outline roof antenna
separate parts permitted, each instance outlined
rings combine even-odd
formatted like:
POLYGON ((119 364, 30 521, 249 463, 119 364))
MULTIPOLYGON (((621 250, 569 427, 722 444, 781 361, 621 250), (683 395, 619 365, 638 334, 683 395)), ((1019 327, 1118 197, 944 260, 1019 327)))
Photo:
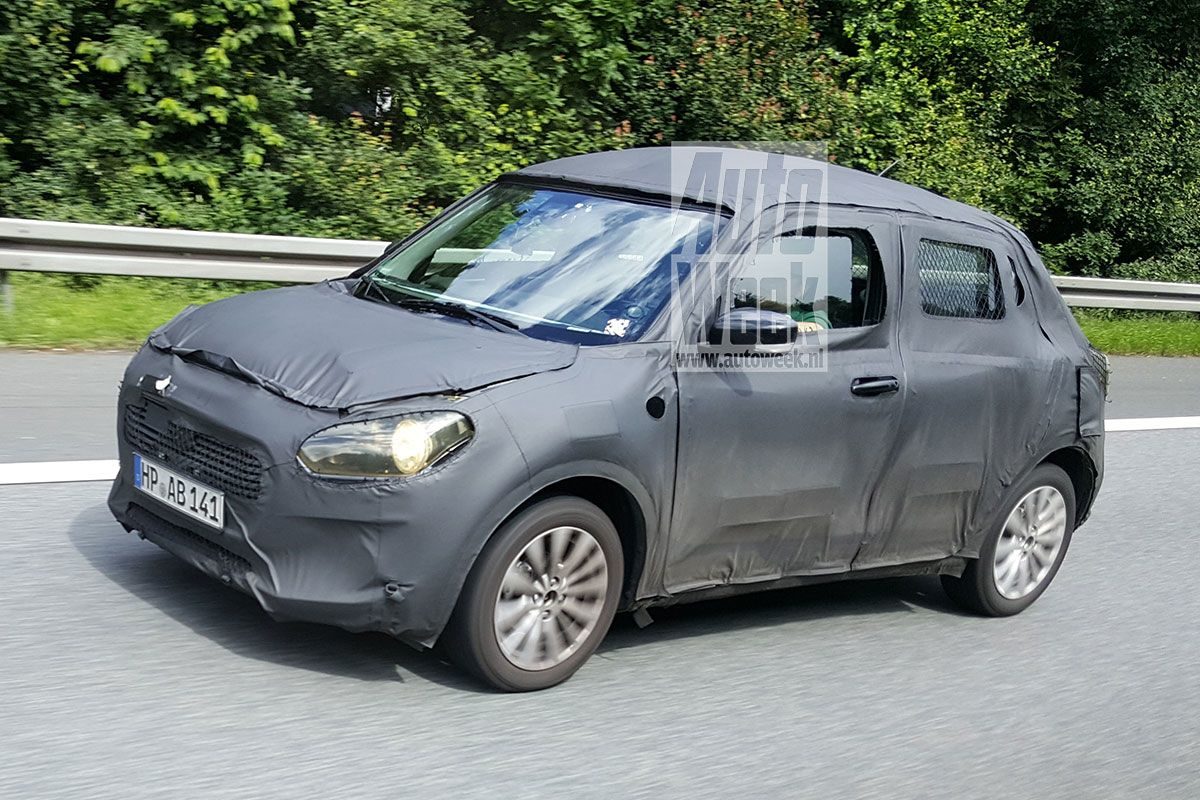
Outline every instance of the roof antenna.
POLYGON ((897 157, 886 167, 882 171, 878 173, 878 177, 883 177, 894 167, 902 161, 902 157, 897 157))

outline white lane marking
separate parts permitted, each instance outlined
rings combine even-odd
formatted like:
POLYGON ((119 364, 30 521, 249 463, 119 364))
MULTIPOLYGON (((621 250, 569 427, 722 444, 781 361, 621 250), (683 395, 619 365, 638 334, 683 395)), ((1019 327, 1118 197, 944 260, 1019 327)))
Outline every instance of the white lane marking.
MULTIPOLYGON (((88 461, 65 461, 31 462, 0 464, 0 485, 40 484, 113 480, 119 470, 119 463, 115 460, 92 460, 88 461)), ((1200 416, 1175 417, 1133 418, 1107 420, 1105 428, 1107 432, 1125 432, 1200 428, 1200 416)))
POLYGON ((1174 417, 1134 418, 1107 420, 1105 427, 1106 432, 1142 431, 1178 429, 1200 428, 1200 416, 1181 416, 1174 417))
POLYGON ((108 481, 113 479, 118 471, 119 465, 117 460, 92 460, 88 461, 68 461, 32 462, 0 464, 0 485, 39 484, 90 481, 108 481))

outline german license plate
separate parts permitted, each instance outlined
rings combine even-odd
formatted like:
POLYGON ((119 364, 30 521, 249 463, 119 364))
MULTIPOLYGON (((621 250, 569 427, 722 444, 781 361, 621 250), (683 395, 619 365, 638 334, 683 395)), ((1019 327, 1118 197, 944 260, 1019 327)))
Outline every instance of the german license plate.
POLYGON ((224 494, 164 467, 135 453, 133 457, 133 472, 134 486, 146 494, 188 516, 219 530, 224 528, 224 494))

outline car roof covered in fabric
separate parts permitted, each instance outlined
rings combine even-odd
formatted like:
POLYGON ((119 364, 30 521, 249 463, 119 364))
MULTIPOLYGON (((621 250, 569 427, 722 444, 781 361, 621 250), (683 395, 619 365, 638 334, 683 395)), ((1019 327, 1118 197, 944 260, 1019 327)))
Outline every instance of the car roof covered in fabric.
MULTIPOLYGON (((680 164, 691 164, 694 157, 718 155, 721 170, 757 170, 763 168, 763 152, 729 147, 677 145, 606 151, 567 157, 529 166, 518 171, 515 175, 546 180, 556 180, 687 200, 708 205, 721 206, 735 213, 741 211, 745 202, 737 185, 724 181, 689 181, 691 169, 679 169, 680 164)), ((834 205, 863 207, 910 212, 1012 232, 1012 226, 992 214, 914 186, 852 169, 800 156, 769 153, 768 166, 783 170, 818 169, 827 173, 827 202, 834 205)), ((803 202, 810 197, 786 197, 787 202, 803 202)))

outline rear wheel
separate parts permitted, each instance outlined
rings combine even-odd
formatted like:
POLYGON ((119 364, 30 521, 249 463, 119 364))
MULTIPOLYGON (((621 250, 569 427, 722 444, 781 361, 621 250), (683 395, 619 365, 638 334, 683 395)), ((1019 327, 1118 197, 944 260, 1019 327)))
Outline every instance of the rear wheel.
POLYGON ((496 688, 508 691, 526 691, 547 688, 568 679, 592 654, 608 630, 618 605, 624 567, 620 538, 610 519, 597 506, 575 497, 555 497, 529 507, 500 528, 474 564, 444 638, 448 652, 454 661, 496 688))
POLYGON ((1075 515, 1074 487, 1065 472, 1055 465, 1041 464, 1010 493, 1009 510, 1003 522, 985 540, 978 559, 971 561, 961 577, 942 576, 942 583, 950 598, 968 610, 990 616, 1004 616, 1016 614, 1028 607, 1045 591, 1057 573, 1068 548, 1073 531, 1075 515))

